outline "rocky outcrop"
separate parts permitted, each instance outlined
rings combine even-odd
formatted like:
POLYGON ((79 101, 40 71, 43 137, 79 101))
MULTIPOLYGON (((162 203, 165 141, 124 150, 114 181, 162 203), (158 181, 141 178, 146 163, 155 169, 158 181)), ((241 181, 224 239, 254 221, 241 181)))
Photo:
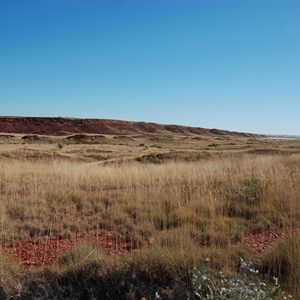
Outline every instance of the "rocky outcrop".
POLYGON ((0 117, 0 132, 5 133, 14 133, 48 135, 59 135, 82 134, 86 133, 91 134, 127 135, 138 134, 157 134, 168 135, 172 134, 179 135, 194 135, 223 136, 225 135, 243 137, 257 137, 257 135, 246 133, 242 133, 215 129, 211 129, 174 125, 165 125, 153 123, 121 121, 117 120, 101 119, 85 119, 63 118, 57 117, 53 118, 47 117, 0 117))

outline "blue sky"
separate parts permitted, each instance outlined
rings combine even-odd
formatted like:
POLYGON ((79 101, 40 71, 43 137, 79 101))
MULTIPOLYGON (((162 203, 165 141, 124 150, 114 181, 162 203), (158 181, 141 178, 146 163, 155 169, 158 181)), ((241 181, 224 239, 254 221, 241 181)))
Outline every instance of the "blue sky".
POLYGON ((6 1, 0 0, 0 115, 90 117, 154 122, 262 133, 295 134, 300 135, 300 1, 245 1, 214 1, 126 0, 80 1, 62 0, 58 1, 44 0, 28 1, 14 0, 6 1))

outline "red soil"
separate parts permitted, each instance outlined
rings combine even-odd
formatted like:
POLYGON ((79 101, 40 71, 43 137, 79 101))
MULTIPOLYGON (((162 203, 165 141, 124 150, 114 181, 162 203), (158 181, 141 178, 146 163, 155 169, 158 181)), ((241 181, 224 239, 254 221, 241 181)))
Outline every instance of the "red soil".
POLYGON ((41 134, 50 135, 66 135, 74 133, 107 134, 117 135, 138 134, 155 134, 169 135, 171 131, 174 134, 183 134, 187 135, 191 134, 196 135, 206 135, 213 136, 226 135, 244 137, 258 137, 257 135, 234 132, 222 130, 199 128, 193 127, 174 125, 163 125, 154 123, 136 122, 102 119, 84 119, 37 117, 0 117, 0 132, 7 133, 41 134))
POLYGON ((108 232, 97 230, 93 230, 79 235, 75 235, 68 239, 53 239, 47 236, 36 239, 29 238, 19 243, 6 242, 2 244, 2 249, 7 255, 20 263, 24 268, 45 266, 55 263, 59 257, 76 245, 83 243, 89 243, 96 246, 107 254, 123 254, 133 249, 133 247, 130 243, 123 240, 115 238, 110 232, 108 232))
MULTIPOLYGON (((5 242, 2 245, 2 250, 10 257, 17 261, 26 269, 30 267, 38 267, 50 265, 56 262, 58 258, 69 250, 74 246, 83 243, 89 243, 94 245, 107 254, 116 254, 121 255, 135 249, 134 245, 124 239, 114 237, 110 232, 98 230, 95 230, 75 235, 68 239, 54 239, 47 236, 37 239, 29 238, 19 243, 5 242)), ((242 241, 242 245, 250 249, 254 254, 262 254, 274 247, 277 243, 289 233, 289 229, 277 229, 279 230, 267 231, 256 234, 246 234, 242 241)))
POLYGON ((242 245, 243 245, 250 249, 256 254, 261 254, 271 249, 290 232, 289 231, 288 229, 279 229, 270 231, 272 230, 265 231, 261 233, 253 234, 250 233, 246 235, 245 236, 242 241, 242 245))

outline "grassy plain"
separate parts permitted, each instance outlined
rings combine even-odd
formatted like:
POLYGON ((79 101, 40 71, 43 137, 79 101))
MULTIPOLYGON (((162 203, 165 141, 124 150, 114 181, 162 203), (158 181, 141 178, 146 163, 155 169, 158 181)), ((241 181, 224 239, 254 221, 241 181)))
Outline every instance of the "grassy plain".
POLYGON ((0 239, 2 247, 0 254, 0 285, 4 293, 18 299, 30 299, 33 295, 51 299, 57 297, 64 299, 155 299, 155 291, 164 299, 197 299, 191 279, 191 270, 202 266, 205 259, 209 258, 208 268, 213 272, 222 271, 227 277, 235 274, 240 266, 240 257, 253 261, 267 281, 276 275, 285 289, 296 299, 300 299, 300 238, 299 234, 300 216, 300 140, 236 137, 225 136, 207 137, 177 135, 163 136, 156 135, 142 136, 75 136, 68 139, 64 137, 9 135, 0 136, 0 239), (265 232, 284 232, 282 240, 258 254, 243 245, 243 238, 249 234, 255 235, 265 232), (55 250, 59 254, 47 261, 50 252, 55 250), (35 255, 23 252, 22 247, 31 250, 35 255), (40 245, 44 245, 43 252, 35 251, 40 245), (56 248, 50 248, 50 240, 55 242, 56 248))

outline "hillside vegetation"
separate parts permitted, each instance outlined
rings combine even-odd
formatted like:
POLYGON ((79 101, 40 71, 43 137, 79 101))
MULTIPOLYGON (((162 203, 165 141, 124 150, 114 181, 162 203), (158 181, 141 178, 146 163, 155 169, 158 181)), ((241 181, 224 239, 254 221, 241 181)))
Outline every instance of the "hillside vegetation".
POLYGON ((113 135, 132 134, 161 134, 186 134, 218 136, 221 135, 230 135, 238 137, 255 137, 256 135, 216 129, 212 129, 200 128, 176 125, 166 125, 154 123, 138 122, 133 122, 117 120, 103 119, 85 119, 54 117, 0 117, 0 132, 11 133, 43 134, 52 135, 62 135, 74 133, 105 134, 113 135))

